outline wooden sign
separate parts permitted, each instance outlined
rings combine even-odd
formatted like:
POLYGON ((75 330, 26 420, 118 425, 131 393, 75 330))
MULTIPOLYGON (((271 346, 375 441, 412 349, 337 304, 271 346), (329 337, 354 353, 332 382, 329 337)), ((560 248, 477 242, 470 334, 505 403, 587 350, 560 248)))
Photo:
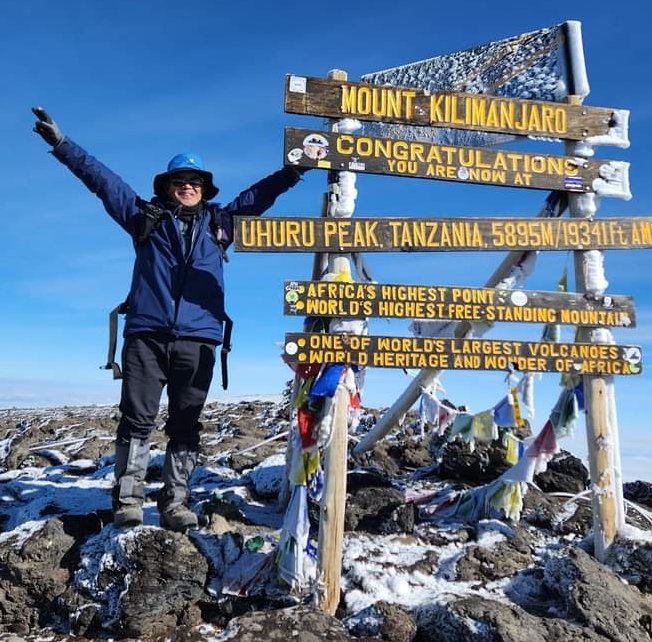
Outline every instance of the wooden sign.
POLYGON ((362 120, 422 126, 443 127, 490 132, 579 140, 592 136, 608 134, 616 109, 509 98, 482 94, 440 92, 436 93, 413 88, 367 84, 293 75, 287 75, 285 90, 285 112, 334 118, 354 118, 362 120))
POLYGON ((595 187, 608 183, 614 185, 608 195, 620 195, 628 190, 628 163, 617 161, 580 159, 567 156, 556 156, 504 150, 495 151, 477 147, 463 147, 389 138, 380 138, 285 127, 285 164, 325 169, 469 183, 573 192, 602 192, 595 187), (601 172, 602 167, 608 167, 608 172, 601 172), (611 176, 608 180, 600 175, 611 176))
POLYGON ((327 281, 284 281, 284 314, 289 315, 356 318, 365 317, 383 317, 432 320, 437 319, 478 322, 519 322, 609 327, 635 327, 635 312, 632 298, 624 296, 601 296, 597 298, 574 293, 478 288, 327 281))
POLYGON ((607 165, 617 184, 624 181, 618 174, 626 171, 629 165, 605 160, 594 160, 512 151, 436 144, 426 142, 374 137, 304 129, 286 128, 284 146, 285 163, 296 166, 459 182, 584 193, 595 192, 594 181, 605 181, 600 170, 607 165))
POLYGON ((642 354, 640 346, 621 346, 610 344, 593 344, 450 338, 399 337, 310 333, 286 333, 283 358, 289 363, 305 364, 312 363, 323 364, 340 363, 371 367, 414 368, 478 370, 510 370, 544 372, 571 373, 582 375, 633 375, 642 373, 642 354))
POLYGON ((443 218, 439 219, 405 218, 319 218, 235 217, 235 249, 241 251, 334 252, 442 251, 555 250, 624 249, 652 249, 652 218, 561 219, 557 218, 443 218))

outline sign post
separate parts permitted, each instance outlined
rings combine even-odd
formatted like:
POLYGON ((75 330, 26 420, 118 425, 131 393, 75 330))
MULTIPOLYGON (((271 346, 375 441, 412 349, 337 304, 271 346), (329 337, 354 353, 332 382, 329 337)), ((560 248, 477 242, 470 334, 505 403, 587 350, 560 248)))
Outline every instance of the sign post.
POLYGON ((342 561, 346 491, 348 429, 348 392, 343 384, 339 384, 334 398, 333 417, 333 435, 325 454, 324 467, 324 485, 323 496, 320 506, 320 520, 318 540, 318 571, 322 593, 318 597, 318 608, 334 616, 340 600, 340 586, 342 561))
MULTIPOLYGON (((594 545, 594 553, 598 561, 603 562, 605 558, 607 549, 616 537, 618 526, 618 513, 624 514, 622 495, 622 484, 617 490, 615 465, 613 454, 621 449, 619 443, 614 443, 615 434, 610 428, 610 424, 616 421, 616 417, 610 414, 609 396, 614 394, 612 377, 605 373, 601 375, 583 375, 588 453, 591 487, 594 545), (617 502, 617 497, 620 501, 620 508, 617 502)), ((569 195, 569 211, 574 220, 585 219, 594 215, 597 209, 594 194, 588 194, 583 196, 569 195)), ((586 251, 576 250, 574 256, 576 290, 583 293, 596 288, 596 283, 590 283, 585 266, 588 256, 586 251)), ((579 157, 588 157, 592 150, 586 146, 568 142, 566 146, 566 151, 579 157)), ((579 104, 582 99, 578 96, 569 96, 570 104, 579 104)), ((579 333, 586 333, 587 329, 580 324, 579 333)))
MULTIPOLYGON (((328 170, 330 183, 322 218, 239 218, 235 231, 235 248, 244 251, 315 252, 312 280, 285 283, 285 313, 326 318, 329 332, 288 333, 284 343, 284 361, 298 366, 335 364, 422 369, 411 385, 353 451, 358 454, 384 435, 416 400, 421 389, 444 369, 555 372, 584 380, 594 512, 595 555, 601 561, 623 518, 618 462, 612 375, 639 375, 642 359, 640 346, 615 345, 607 327, 633 327, 636 318, 631 297, 604 295, 604 287, 587 275, 586 262, 601 249, 652 248, 652 218, 594 220, 596 196, 630 197, 627 162, 592 159, 592 144, 627 146, 627 111, 583 106, 580 98, 588 93, 579 23, 565 24, 362 78, 372 84, 348 82, 345 72, 331 72, 328 80, 291 75, 286 78, 286 112, 343 119, 328 131, 286 128, 284 154, 287 165, 328 170), (438 219, 383 218, 351 219, 353 207, 340 205, 357 172, 552 191, 537 219, 488 218, 438 219), (349 257, 361 252, 416 251, 501 251, 511 253, 482 288, 352 282, 349 257), (516 289, 539 250, 574 250, 578 294, 532 292, 516 289), (576 325, 580 334, 576 343, 483 340, 479 337, 496 321, 576 325), (421 325, 455 322, 453 337, 429 336, 419 328, 413 337, 369 336, 354 320, 375 316, 413 318, 421 325), (564 156, 486 148, 523 135, 567 140, 564 156), (365 135, 353 135, 355 119, 372 121, 365 135), (558 220, 568 204, 572 219, 558 220), (535 92, 529 90, 533 76, 539 81, 535 92), (565 103, 553 102, 577 93, 565 103)), ((320 507, 317 605, 333 614, 339 601, 345 499, 348 390, 341 380, 335 391, 329 447, 325 448, 325 488, 320 507)))
MULTIPOLYGON (((340 600, 340 588, 344 529, 347 471, 348 411, 349 396, 344 384, 340 381, 334 398, 330 440, 324 454, 324 488, 320 505, 320 518, 318 540, 318 559, 317 570, 320 592, 316 595, 318 608, 334 616, 340 600)), ((349 175, 350 181, 346 181, 344 173, 329 174, 328 191, 324 199, 325 220, 332 219, 334 215, 349 217, 353 214, 355 174, 349 175)), ((321 278, 320 267, 328 274, 351 278, 351 266, 348 257, 329 253, 325 263, 323 254, 316 254, 313 269, 313 278, 321 278)), ((329 73, 329 78, 340 81, 347 80, 347 73, 341 70, 334 70, 329 73)), ((335 122, 331 129, 337 129, 335 122)))
MULTIPOLYGON (((353 454, 360 454, 370 449, 379 440, 383 438, 398 424, 400 420, 418 399, 423 389, 428 388, 442 370, 426 368, 420 370, 388 410, 381 416, 376 424, 360 441, 353 449, 353 454)), ((498 267, 485 283, 486 288, 495 288, 501 284, 511 290, 512 274, 517 273, 522 273, 525 265, 534 258, 533 250, 513 250, 506 256, 498 267)), ((490 327, 489 325, 465 321, 456 323, 454 337, 464 338, 473 331, 474 336, 479 337, 483 336, 490 327)), ((550 202, 550 195, 541 210, 537 213, 537 218, 546 218, 557 219, 562 215, 566 207, 565 202, 557 199, 554 206, 550 202)))

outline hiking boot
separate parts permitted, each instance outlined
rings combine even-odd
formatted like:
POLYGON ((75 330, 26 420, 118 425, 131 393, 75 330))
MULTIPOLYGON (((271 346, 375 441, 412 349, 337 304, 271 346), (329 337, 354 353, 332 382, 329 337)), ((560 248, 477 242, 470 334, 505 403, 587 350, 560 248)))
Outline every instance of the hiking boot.
POLYGON ((178 532, 183 532, 189 529, 194 529, 198 528, 198 516, 182 503, 176 505, 171 505, 165 508, 160 509, 160 518, 159 522, 161 527, 178 532))
POLYGON ((146 440, 132 439, 125 443, 116 440, 114 475, 116 480, 112 495, 113 502, 114 524, 118 527, 130 527, 142 525, 143 519, 144 483, 149 461, 149 444, 146 440))
POLYGON ((143 511, 142 504, 135 504, 133 505, 119 505, 113 512, 113 522, 116 527, 135 527, 143 524, 143 511))
POLYGON ((198 516, 189 509, 189 481, 196 464, 198 455, 197 450, 190 450, 186 446, 172 445, 168 443, 162 472, 163 484, 157 502, 160 514, 160 525, 170 530, 180 532, 198 527, 198 516))

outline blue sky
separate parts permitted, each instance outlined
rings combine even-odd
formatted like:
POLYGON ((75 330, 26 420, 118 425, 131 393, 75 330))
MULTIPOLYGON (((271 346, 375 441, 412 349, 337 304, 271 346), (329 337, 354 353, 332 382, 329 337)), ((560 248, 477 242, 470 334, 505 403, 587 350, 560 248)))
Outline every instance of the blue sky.
MULTIPOLYGON (((345 69, 353 81, 363 74, 451 52, 569 20, 581 20, 590 92, 585 104, 630 109, 630 149, 601 147, 595 156, 629 161, 633 200, 603 199, 599 213, 606 216, 650 215, 652 95, 647 81, 652 54, 648 18, 642 2, 490 2, 471 0, 462 5, 420 1, 404 4, 389 2, 230 2, 199 0, 189 5, 165 0, 65 1, 26 0, 4 6, 0 32, 3 44, 0 137, 0 161, 7 188, 2 204, 3 250, 0 260, 0 407, 118 402, 120 385, 98 367, 105 360, 108 311, 127 294, 133 252, 128 238, 105 214, 99 201, 47 152, 47 146, 32 132, 31 105, 44 105, 67 133, 127 180, 143 197, 151 195, 151 178, 179 151, 195 151, 214 172, 224 201, 282 164, 283 127, 316 127, 320 121, 283 113, 284 74, 324 76, 333 68, 345 69)), ((227 306, 236 323, 229 395, 278 393, 292 374, 278 357, 284 332, 300 330, 300 320, 282 316, 282 280, 310 276, 312 255, 232 254, 227 274, 227 306)), ((540 208, 545 192, 379 176, 360 176, 356 215, 462 216, 532 215, 540 208)), ((377 281, 481 286, 502 259, 502 254, 430 254, 368 256, 369 267, 377 281)), ((605 268, 610 293, 635 296, 639 327, 615 333, 618 343, 643 344, 645 358, 652 342, 652 302, 649 252, 615 251, 606 253, 605 268)), ((628 461, 652 457, 650 402, 650 367, 642 376, 615 379, 623 457, 628 461)), ((505 393, 502 373, 447 373, 442 380, 450 399, 480 412, 505 393)), ((271 215, 317 215, 320 209, 326 174, 313 170, 299 186, 279 199, 271 215)), ((369 370, 363 398, 367 405, 390 405, 409 382, 401 371, 369 370)), ((541 255, 536 272, 527 288, 554 290, 562 269, 573 261, 565 252, 541 255)), ((558 393, 558 376, 547 373, 537 384, 537 421, 542 422, 558 393)), ((489 336, 536 338, 541 329, 510 324, 489 336)), ((406 334, 403 322, 372 320, 372 334, 406 334)), ((575 441, 583 449, 583 425, 580 421, 575 441)), ((217 377, 210 397, 223 396, 217 377)), ((563 153, 560 144, 550 144, 549 153, 563 153)))

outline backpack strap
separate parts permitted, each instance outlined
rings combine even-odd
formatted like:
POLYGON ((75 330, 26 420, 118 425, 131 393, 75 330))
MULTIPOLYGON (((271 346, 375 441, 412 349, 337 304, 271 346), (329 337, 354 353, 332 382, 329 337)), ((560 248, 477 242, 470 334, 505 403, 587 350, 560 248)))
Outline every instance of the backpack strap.
MULTIPOLYGON (((140 218, 138 226, 133 237, 134 245, 138 246, 145 242, 160 223, 162 217, 165 212, 165 209, 153 203, 138 197, 135 201, 139 208, 140 218)), ((113 380, 122 379, 122 371, 115 359, 117 346, 118 324, 118 314, 127 314, 128 308, 128 299, 125 299, 109 313, 109 342, 108 347, 107 362, 104 366, 100 366, 100 369, 112 370, 113 380)))
MULTIPOLYGON (((231 215, 215 204, 209 204, 211 218, 210 223, 213 232, 221 250, 223 261, 228 262, 227 247, 231 244, 232 226, 228 223, 232 221, 231 215)), ((228 354, 231 350, 231 340, 233 325, 233 320, 224 312, 224 319, 223 338, 220 357, 221 364, 222 386, 225 391, 228 387, 228 368, 227 366, 228 354)))
POLYGON ((227 253, 227 249, 230 245, 232 241, 233 229, 232 215, 216 204, 209 203, 210 221, 210 226, 221 249, 223 260, 228 263, 229 259, 227 253))
POLYGON ((113 309, 109 315, 109 341, 107 359, 106 365, 100 367, 100 369, 112 370, 114 380, 118 379, 122 379, 122 373, 119 365, 115 360, 117 341, 118 315, 127 313, 129 303, 125 300, 113 309))
MULTIPOLYGON (((121 369, 115 359, 117 346, 118 324, 118 315, 128 313, 128 300, 124 300, 109 313, 109 341, 106 365, 100 367, 100 369, 112 370, 113 379, 122 379, 121 369)), ((139 245, 147 239, 159 224, 165 210, 155 204, 138 198, 138 203, 142 217, 142 223, 134 240, 135 245, 139 245)), ((222 252, 223 260, 228 261, 226 249, 231 242, 228 226, 223 218, 223 210, 214 204, 209 204, 211 217, 211 226, 222 252)), ((224 320, 223 339, 220 358, 221 364, 222 386, 225 391, 228 387, 228 369, 227 364, 228 354, 231 350, 231 341, 233 320, 224 312, 224 320)))
POLYGON ((233 324, 232 320, 225 312, 224 317, 224 326, 223 339, 220 358, 221 358, 221 364, 222 386, 225 391, 228 387, 228 373, 227 362, 228 354, 231 349, 231 339, 233 324))

